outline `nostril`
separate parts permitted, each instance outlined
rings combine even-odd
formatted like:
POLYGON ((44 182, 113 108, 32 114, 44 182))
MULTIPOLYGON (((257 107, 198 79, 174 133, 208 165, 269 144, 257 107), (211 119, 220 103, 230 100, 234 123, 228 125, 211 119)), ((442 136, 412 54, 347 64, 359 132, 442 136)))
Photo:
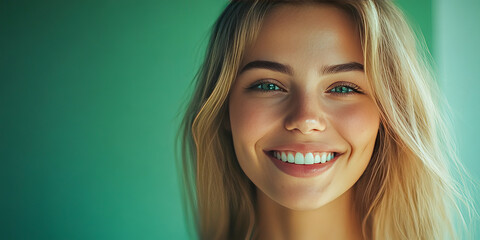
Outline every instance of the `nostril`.
POLYGON ((295 119, 292 119, 286 122, 285 127, 287 130, 292 131, 297 130, 304 134, 307 134, 315 132, 321 132, 326 130, 326 124, 327 126, 325 119, 321 118, 299 118, 295 119))

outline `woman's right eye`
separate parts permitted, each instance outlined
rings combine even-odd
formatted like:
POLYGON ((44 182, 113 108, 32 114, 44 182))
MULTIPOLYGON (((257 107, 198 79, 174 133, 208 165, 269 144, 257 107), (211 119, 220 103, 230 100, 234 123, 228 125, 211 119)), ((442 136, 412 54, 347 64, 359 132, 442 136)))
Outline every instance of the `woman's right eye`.
POLYGON ((277 85, 277 84, 269 82, 260 82, 252 85, 249 89, 259 91, 265 92, 274 91, 285 91, 277 85))

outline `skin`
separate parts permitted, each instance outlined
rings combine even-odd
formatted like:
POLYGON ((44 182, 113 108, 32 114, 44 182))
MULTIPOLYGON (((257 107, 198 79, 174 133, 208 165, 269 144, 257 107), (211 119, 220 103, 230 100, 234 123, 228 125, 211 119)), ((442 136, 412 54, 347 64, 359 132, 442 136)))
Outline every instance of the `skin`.
POLYGON ((360 222, 355 214, 353 198, 353 186, 363 173, 371 158, 380 121, 378 110, 371 96, 371 90, 362 69, 335 73, 323 73, 322 69, 328 66, 353 62, 363 63, 364 59, 359 37, 352 20, 343 10, 323 4, 311 5, 281 5, 272 10, 266 17, 256 42, 247 49, 240 69, 251 61, 260 60, 272 61, 291 66, 292 75, 263 68, 253 68, 239 73, 230 91, 229 104, 230 128, 238 161, 243 171, 256 186, 257 194, 258 239, 361 239, 360 222), (279 170, 264 151, 282 145, 319 143, 342 154, 329 169, 318 176, 310 177, 294 177, 279 170), (347 94, 335 94, 329 91, 334 87, 346 84, 356 85, 359 92, 351 92, 347 94), (267 79, 267 85, 258 85, 260 79, 267 79), (259 91, 258 87, 273 87, 268 91, 259 91))

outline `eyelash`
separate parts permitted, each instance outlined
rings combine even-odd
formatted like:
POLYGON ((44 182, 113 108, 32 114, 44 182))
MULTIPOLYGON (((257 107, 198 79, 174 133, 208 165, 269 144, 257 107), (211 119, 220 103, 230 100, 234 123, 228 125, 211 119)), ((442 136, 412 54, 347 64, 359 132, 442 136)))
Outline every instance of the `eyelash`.
POLYGON ((328 87, 327 93, 333 94, 336 95, 347 95, 359 93, 357 94, 363 94, 363 92, 359 86, 353 83, 349 82, 336 82, 328 87), (332 92, 332 90, 337 89, 338 91, 339 87, 342 91, 346 89, 349 92, 332 92))
POLYGON ((265 80, 261 80, 256 82, 249 87, 247 88, 250 90, 264 92, 278 91, 287 92, 281 87, 277 85, 280 85, 272 81, 265 80), (258 88, 263 84, 265 84, 272 85, 279 89, 266 89, 258 88))
MULTIPOLYGON (((359 86, 350 82, 336 82, 328 87, 326 92, 331 94, 338 95, 347 95, 359 93, 359 94, 363 94, 363 92, 359 86), (337 92, 332 90, 337 89, 337 92), (348 91, 346 92, 339 92, 341 91, 348 91)), ((261 80, 256 82, 246 89, 262 92, 267 92, 278 91, 287 92, 282 87, 278 86, 278 84, 271 81, 265 80, 261 80), (260 87, 263 84, 267 84, 271 86, 269 87, 273 87, 276 89, 264 89, 260 87)))

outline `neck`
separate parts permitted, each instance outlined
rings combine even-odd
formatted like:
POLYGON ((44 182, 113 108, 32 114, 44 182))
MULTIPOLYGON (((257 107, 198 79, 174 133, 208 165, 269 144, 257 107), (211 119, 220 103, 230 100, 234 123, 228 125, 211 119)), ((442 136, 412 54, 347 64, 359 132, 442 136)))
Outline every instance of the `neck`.
POLYGON ((280 240, 287 239, 295 239, 299 240, 312 239, 358 240, 362 240, 361 227, 360 222, 356 216, 353 201, 353 189, 349 190, 339 197, 326 205, 318 209, 306 211, 300 211, 289 209, 280 205, 268 197, 261 191, 257 189, 257 209, 258 233, 257 240, 270 239, 276 239, 280 240))

